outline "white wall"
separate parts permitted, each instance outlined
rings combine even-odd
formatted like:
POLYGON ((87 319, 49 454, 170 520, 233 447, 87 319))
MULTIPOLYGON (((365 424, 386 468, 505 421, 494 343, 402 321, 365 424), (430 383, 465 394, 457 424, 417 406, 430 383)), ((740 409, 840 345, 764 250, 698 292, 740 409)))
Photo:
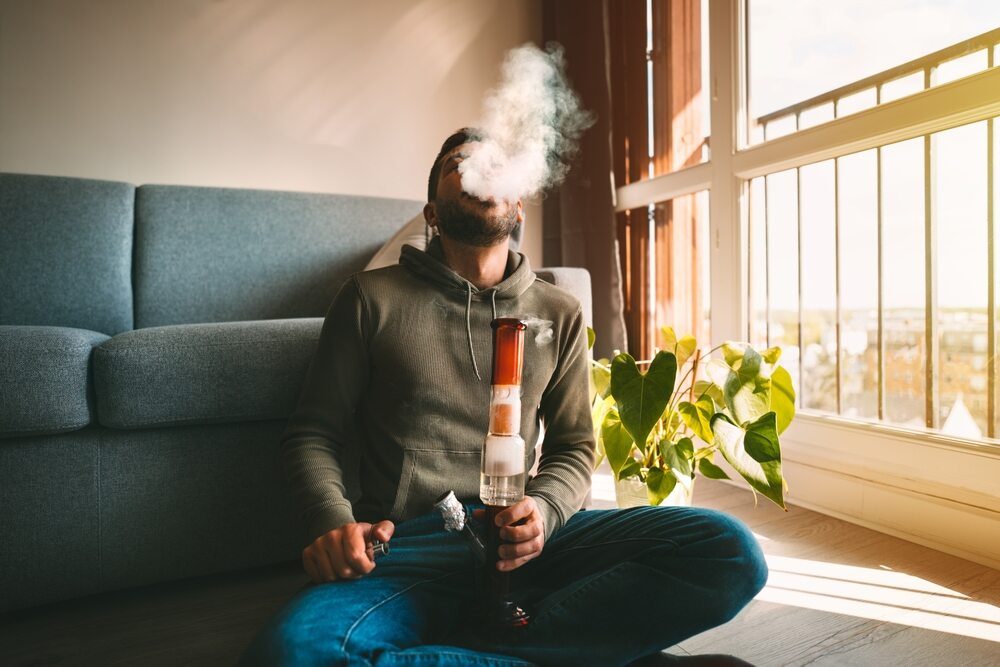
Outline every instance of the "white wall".
MULTIPOLYGON (((507 49, 541 38, 541 0, 533 0, 89 0, 0 0, 0 171, 73 176, 151 183, 282 189, 425 199, 427 171, 443 139, 454 129, 476 122, 484 93, 497 82, 499 65, 507 49)), ((524 244, 533 266, 541 260, 541 211, 530 205, 524 244)))

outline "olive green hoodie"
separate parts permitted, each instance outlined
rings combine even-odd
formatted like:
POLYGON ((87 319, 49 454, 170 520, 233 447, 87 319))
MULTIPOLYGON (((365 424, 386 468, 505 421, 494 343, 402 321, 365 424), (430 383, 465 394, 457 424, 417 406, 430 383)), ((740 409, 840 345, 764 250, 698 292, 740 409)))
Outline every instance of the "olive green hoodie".
POLYGON ((462 500, 478 501, 481 451, 488 425, 493 350, 491 322, 496 316, 528 319, 524 357, 521 434, 526 443, 526 471, 533 466, 541 421, 545 430, 537 472, 527 483, 525 492, 535 498, 543 514, 547 538, 580 508, 590 486, 594 447, 589 401, 586 335, 580 304, 572 295, 535 277, 525 256, 510 251, 504 279, 493 288, 480 290, 445 265, 437 238, 425 252, 404 245, 399 265, 356 274, 345 283, 331 305, 296 409, 288 423, 282 446, 287 476, 303 510, 310 539, 352 521, 405 520, 431 511, 435 498, 452 488, 462 500))

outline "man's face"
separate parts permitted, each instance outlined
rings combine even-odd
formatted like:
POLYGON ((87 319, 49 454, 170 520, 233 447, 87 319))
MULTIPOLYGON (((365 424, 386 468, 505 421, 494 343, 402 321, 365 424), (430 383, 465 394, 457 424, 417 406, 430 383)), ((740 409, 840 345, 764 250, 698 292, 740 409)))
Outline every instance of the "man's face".
POLYGON ((468 153, 471 144, 462 144, 445 155, 441 162, 435 201, 425 208, 425 215, 432 226, 437 226, 440 232, 450 239, 472 246, 489 247, 504 242, 523 219, 522 206, 520 201, 497 200, 493 198, 482 200, 463 191, 459 166, 468 153))

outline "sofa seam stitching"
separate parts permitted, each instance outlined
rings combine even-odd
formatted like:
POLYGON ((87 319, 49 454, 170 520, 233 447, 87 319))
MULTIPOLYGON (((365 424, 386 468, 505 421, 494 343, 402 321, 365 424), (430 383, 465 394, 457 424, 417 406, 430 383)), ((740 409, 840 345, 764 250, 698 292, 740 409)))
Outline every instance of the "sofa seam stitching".
POLYGON ((98 560, 98 579, 99 585, 104 586, 103 563, 103 542, 102 525, 103 521, 102 512, 103 499, 101 451, 103 438, 99 436, 97 442, 97 484, 98 488, 97 499, 97 507, 98 525, 97 536, 98 546, 97 550, 98 560))
MULTIPOLYGON (((314 337, 290 337, 286 338, 278 338, 240 341, 234 342, 205 343, 201 344, 184 344, 166 345, 159 348, 161 350, 215 347, 225 347, 229 346, 234 347, 246 344, 277 343, 282 342, 313 342, 317 339, 314 337)), ((130 345, 125 347, 125 345, 111 349, 96 347, 95 352, 103 356, 123 353, 148 352, 149 346, 130 345)))

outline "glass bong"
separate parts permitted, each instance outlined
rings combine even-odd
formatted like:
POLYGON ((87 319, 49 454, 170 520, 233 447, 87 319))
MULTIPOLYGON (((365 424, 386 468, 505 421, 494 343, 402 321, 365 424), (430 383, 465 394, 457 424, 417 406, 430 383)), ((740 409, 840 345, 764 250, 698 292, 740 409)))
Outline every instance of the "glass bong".
POLYGON ((480 498, 485 505, 485 544, 470 524, 467 512, 452 490, 444 493, 434 502, 434 508, 442 515, 445 531, 462 533, 480 567, 477 579, 477 595, 482 621, 487 631, 493 634, 528 625, 530 616, 513 601, 510 591, 509 573, 497 570, 501 540, 500 531, 495 522, 496 515, 523 498, 525 482, 525 444, 520 435, 521 409, 521 381, 526 323, 516 318, 499 318, 492 321, 494 336, 494 356, 489 426, 482 452, 480 480, 480 498))
POLYGON ((486 559, 484 576, 487 622, 496 629, 526 626, 530 618, 510 597, 509 573, 497 570, 498 550, 502 542, 495 520, 498 513, 524 498, 525 476, 525 443, 520 435, 521 415, 521 386, 526 322, 516 318, 499 318, 492 321, 494 336, 494 352, 489 427, 482 453, 480 484, 480 498, 486 506, 486 559))

